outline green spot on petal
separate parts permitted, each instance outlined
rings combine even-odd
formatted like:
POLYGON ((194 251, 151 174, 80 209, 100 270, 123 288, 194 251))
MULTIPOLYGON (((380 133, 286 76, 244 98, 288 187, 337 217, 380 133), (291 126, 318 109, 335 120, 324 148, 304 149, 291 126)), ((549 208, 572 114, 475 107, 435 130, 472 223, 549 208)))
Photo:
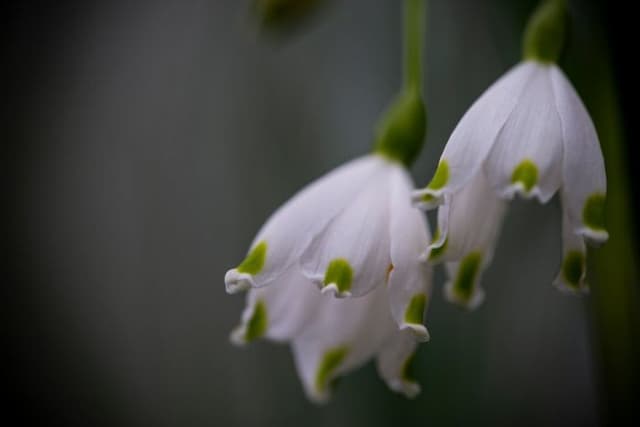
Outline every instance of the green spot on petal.
POLYGON ((318 392, 322 393, 326 390, 332 375, 344 360, 348 353, 348 349, 345 345, 327 350, 324 354, 318 366, 315 381, 315 387, 318 392))
POLYGON ((353 278, 353 271, 347 260, 342 258, 338 258, 331 261, 325 273, 324 281, 324 285, 335 284, 340 292, 345 292, 350 290, 353 278))
POLYGON ((254 309, 253 314, 248 323, 246 332, 245 336, 245 340, 248 342, 252 341, 263 336, 267 329, 268 319, 267 315, 267 311, 265 303, 261 300, 257 301, 254 309))
POLYGON ((598 230, 605 231, 605 203, 606 199, 604 194, 596 193, 590 196, 586 201, 583 210, 583 221, 585 225, 594 230, 598 230))
POLYGON ((475 280, 480 268, 482 259, 482 254, 479 252, 471 252, 463 258, 459 265, 453 288, 455 294, 461 301, 468 302, 473 294, 475 284, 475 280))
POLYGON ((583 275, 585 264, 585 258, 583 253, 579 251, 569 251, 566 255, 563 261, 562 272, 565 282, 573 287, 578 288, 580 284, 580 281, 583 275))
POLYGON ((413 296, 410 301, 406 309, 404 319, 406 323, 413 324, 422 324, 426 303, 427 298, 425 294, 420 293, 413 296))
MULTIPOLYGON (((429 260, 434 260, 442 256, 446 250, 447 248, 448 242, 448 238, 445 238, 444 242, 443 243, 440 247, 432 248, 430 251, 429 256, 429 260)), ((441 233, 439 228, 437 228, 432 240, 432 244, 437 241, 438 241, 440 237, 440 233, 441 233)))
POLYGON ((406 359, 402 366, 401 371, 401 379, 406 382, 415 382, 415 363, 414 365, 415 357, 415 351, 406 359))
POLYGON ((238 273, 245 273, 249 274, 254 275, 258 274, 263 268, 266 256, 267 249, 267 245, 266 241, 262 241, 255 246, 253 248, 242 262, 237 268, 238 273))
POLYGON ((449 169, 448 162, 443 159, 439 163, 435 173, 431 181, 427 186, 427 189, 438 190, 444 187, 447 183, 449 179, 449 169))
POLYGON ((536 185, 538 178, 538 168, 531 160, 525 159, 514 169, 512 174, 511 179, 512 184, 521 183, 524 189, 527 194, 536 185))

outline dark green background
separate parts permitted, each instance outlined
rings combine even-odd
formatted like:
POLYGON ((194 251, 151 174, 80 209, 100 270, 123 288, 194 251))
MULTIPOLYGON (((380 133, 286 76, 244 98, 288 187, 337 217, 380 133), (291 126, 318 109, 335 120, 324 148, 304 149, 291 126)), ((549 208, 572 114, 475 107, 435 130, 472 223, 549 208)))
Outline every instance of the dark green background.
MULTIPOLYGON (((55 7, 26 3, 13 9, 9 70, 14 77, 7 166, 17 196, 11 204, 17 214, 8 222, 12 245, 10 260, 17 279, 8 288, 11 303, 5 327, 9 401, 19 420, 51 425, 143 425, 148 426, 261 425, 357 426, 412 425, 498 425, 591 426, 604 422, 607 392, 598 367, 598 340, 588 298, 567 297, 551 287, 560 259, 560 207, 555 199, 546 206, 516 200, 507 217, 492 267, 485 273, 486 304, 471 314, 447 304, 442 297, 443 272, 438 270, 427 322, 433 340, 420 348, 415 367, 424 392, 413 402, 388 392, 370 364, 343 379, 330 404, 318 408, 305 399, 287 347, 261 342, 242 350, 229 345, 228 334, 240 317, 244 298, 224 293, 223 273, 241 260, 252 238, 268 215, 303 185, 346 160, 370 151, 373 125, 401 83, 401 6, 399 1, 333 1, 306 26, 284 37, 259 31, 245 1, 163 1, 63 2, 55 7)), ((429 116, 428 143, 412 171, 419 186, 428 182, 447 137, 463 113, 488 85, 519 60, 520 34, 535 1, 480 0, 433 0, 429 1, 426 58, 426 99, 429 116)), ((568 52, 579 52, 574 64, 588 56, 593 42, 606 47, 616 58, 616 75, 624 81, 624 63, 612 32, 619 24, 599 2, 571 1, 574 18, 568 52)))

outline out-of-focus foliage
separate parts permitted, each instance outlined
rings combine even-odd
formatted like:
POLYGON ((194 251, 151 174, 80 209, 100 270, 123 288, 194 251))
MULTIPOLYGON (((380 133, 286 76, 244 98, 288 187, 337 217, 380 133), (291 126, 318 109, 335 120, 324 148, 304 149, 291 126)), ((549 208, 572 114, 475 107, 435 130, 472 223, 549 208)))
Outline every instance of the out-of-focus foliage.
POLYGON ((310 18, 322 4, 327 2, 327 0, 254 0, 254 11, 262 25, 266 28, 273 30, 285 30, 300 26, 310 18))

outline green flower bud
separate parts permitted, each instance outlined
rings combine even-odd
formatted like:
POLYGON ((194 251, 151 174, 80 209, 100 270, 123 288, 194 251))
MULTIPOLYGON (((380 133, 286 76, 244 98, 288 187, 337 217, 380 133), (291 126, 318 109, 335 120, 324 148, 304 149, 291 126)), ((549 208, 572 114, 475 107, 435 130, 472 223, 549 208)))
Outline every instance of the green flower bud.
POLYGON ((523 46, 523 57, 527 60, 534 60, 545 63, 556 63, 563 49, 565 34, 565 26, 567 18, 565 0, 542 0, 540 4, 530 18, 524 33, 523 46))
POLYGON ((425 105, 418 89, 410 87, 404 90, 384 115, 379 123, 376 134, 376 140, 374 151, 386 157, 402 163, 406 166, 410 166, 421 150, 426 132, 427 121, 425 105))
POLYGON ((285 29, 294 26, 310 16, 324 0, 254 0, 254 8, 263 26, 270 29, 285 29))

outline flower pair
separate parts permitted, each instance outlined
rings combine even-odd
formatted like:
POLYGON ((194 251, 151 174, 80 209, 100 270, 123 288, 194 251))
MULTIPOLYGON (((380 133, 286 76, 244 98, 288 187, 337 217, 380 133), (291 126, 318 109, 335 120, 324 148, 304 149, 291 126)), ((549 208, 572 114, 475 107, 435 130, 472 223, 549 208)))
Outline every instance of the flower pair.
MULTIPOLYGON (((484 299, 479 277, 490 263, 508 200, 518 195, 545 203, 558 191, 563 208, 563 261, 554 285, 570 293, 587 290, 585 242, 599 244, 609 238, 604 226, 606 177, 597 135, 586 109, 568 80, 555 63, 561 49, 565 8, 563 0, 544 0, 530 21, 525 38, 525 60, 492 85, 464 115, 448 140, 432 181, 423 189, 415 192, 406 167, 412 163, 423 144, 427 118, 420 93, 420 51, 410 42, 407 86, 381 121, 375 153, 355 160, 327 174, 304 189, 273 214, 256 237, 245 260, 224 276, 228 293, 249 290, 241 324, 232 332, 232 341, 241 345, 260 337, 291 343, 296 366, 308 397, 315 401, 327 400, 333 380, 376 356, 379 374, 392 389, 411 397, 420 390, 407 371, 418 342, 429 338, 423 319, 431 288, 431 264, 445 261, 450 280, 444 288, 448 300, 472 309, 484 299), (438 227, 432 240, 422 213, 410 201, 424 209, 438 207, 438 227)), ((407 22, 414 16, 420 1, 407 1, 407 22)))
POLYGON ((451 279, 445 287, 448 299, 473 309, 482 301, 484 293, 479 285, 480 275, 492 258, 497 236, 506 208, 506 203, 516 195, 546 203, 558 190, 563 208, 563 260, 554 284, 562 290, 573 292, 586 291, 585 241, 599 245, 609 238, 604 226, 604 207, 606 188, 606 175, 597 135, 588 113, 568 80, 556 65, 529 59, 518 65, 495 83, 477 100, 460 121, 447 143, 433 178, 426 188, 413 194, 417 205, 427 209, 438 206, 438 228, 435 238, 428 248, 428 258, 434 262, 445 261, 451 279))
POLYGON ((291 343, 297 370, 309 397, 316 401, 326 400, 333 379, 376 356, 379 373, 392 389, 413 397, 420 388, 406 373, 417 342, 429 339, 423 317, 430 289, 431 271, 427 263, 420 260, 420 254, 431 240, 423 214, 411 206, 410 199, 413 184, 403 165, 380 154, 372 154, 353 161, 329 173, 302 190, 272 215, 258 234, 246 258, 238 267, 227 272, 225 282, 228 293, 249 290, 241 324, 232 334, 232 341, 241 344, 260 337, 291 343))

